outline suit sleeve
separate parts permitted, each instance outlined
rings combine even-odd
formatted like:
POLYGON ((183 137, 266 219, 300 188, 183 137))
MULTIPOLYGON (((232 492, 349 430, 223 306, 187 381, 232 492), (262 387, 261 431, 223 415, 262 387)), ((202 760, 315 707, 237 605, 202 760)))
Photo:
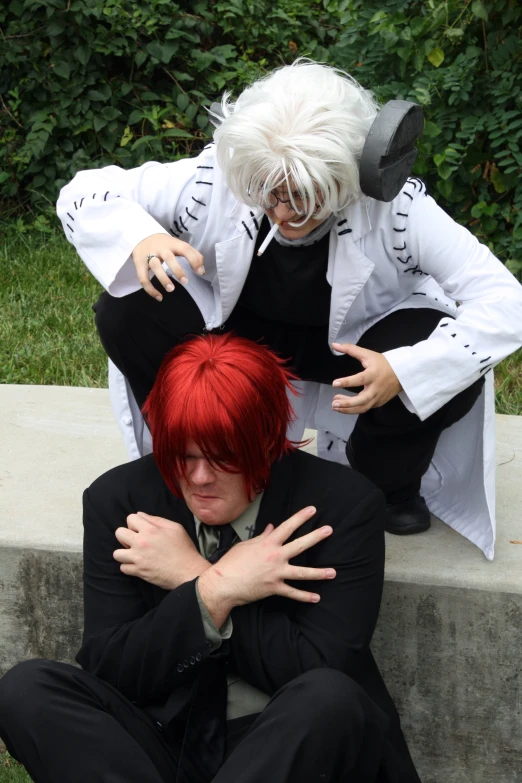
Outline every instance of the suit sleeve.
POLYGON ((384 498, 377 489, 371 489, 352 511, 344 511, 335 500, 327 496, 316 506, 322 510, 320 521, 314 525, 332 524, 334 532, 329 538, 309 550, 307 558, 294 559, 294 563, 314 567, 336 567, 337 577, 329 582, 296 582, 295 586, 320 593, 321 599, 318 604, 301 603, 280 598, 274 598, 234 609, 232 615, 234 626, 232 645, 235 666, 240 676, 265 693, 272 694, 290 680, 313 668, 336 668, 355 678, 367 664, 367 652, 377 620, 382 592, 384 569, 384 498))
POLYGON ((429 197, 416 193, 410 204, 406 234, 409 253, 422 272, 434 278, 449 297, 459 303, 455 320, 441 315, 441 321, 429 338, 414 345, 394 349, 384 354, 394 370, 415 413, 424 420, 483 375, 522 344, 522 287, 501 262, 465 228, 454 221, 429 197))
POLYGON ((121 573, 118 563, 113 558, 113 551, 119 546, 114 533, 117 526, 124 525, 128 511, 112 503, 96 503, 91 494, 92 488, 84 493, 84 631, 83 644, 76 658, 83 668, 114 686, 129 699, 139 704, 148 704, 162 701, 177 687, 189 684, 199 672, 200 664, 209 654, 195 587, 195 581, 188 582, 165 594, 159 603, 152 598, 154 588, 138 579, 121 573))

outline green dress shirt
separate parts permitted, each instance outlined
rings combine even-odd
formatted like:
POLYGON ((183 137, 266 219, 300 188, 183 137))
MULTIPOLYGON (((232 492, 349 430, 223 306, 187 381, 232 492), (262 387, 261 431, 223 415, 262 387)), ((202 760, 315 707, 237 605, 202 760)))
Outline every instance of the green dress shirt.
MULTIPOLYGON (((248 683, 237 675, 227 674, 228 685, 227 696, 227 720, 263 711, 270 697, 248 683)), ((221 629, 217 628, 199 594, 196 581, 196 592, 206 637, 211 652, 217 650, 225 639, 229 639, 233 632, 232 618, 229 616, 221 629)), ((237 519, 230 523, 237 535, 237 539, 233 544, 247 540, 253 536, 258 512, 262 496, 261 492, 237 519)), ((194 516, 199 551, 206 559, 216 550, 219 544, 219 526, 205 525, 194 516)))

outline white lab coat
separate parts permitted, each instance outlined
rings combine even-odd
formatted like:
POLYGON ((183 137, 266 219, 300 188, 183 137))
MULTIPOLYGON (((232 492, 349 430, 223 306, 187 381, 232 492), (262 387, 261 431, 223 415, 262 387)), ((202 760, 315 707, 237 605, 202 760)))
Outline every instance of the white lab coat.
MULTIPOLYGON (((366 198, 344 209, 330 235, 327 278, 332 287, 328 342, 357 342, 363 333, 385 315, 402 308, 430 307, 441 310, 441 323, 427 340, 385 353, 402 386, 401 398, 407 408, 424 420, 455 395, 486 374, 485 389, 468 415, 443 433, 421 489, 432 512, 480 547, 488 559, 493 559, 495 534, 494 495, 494 408, 492 366, 522 345, 522 287, 501 263, 471 233, 454 222, 428 195, 421 180, 410 178, 394 201, 387 204, 366 198)), ((209 331, 223 324, 233 310, 246 279, 263 210, 248 207, 232 195, 216 162, 213 144, 197 157, 167 164, 149 163, 128 172, 114 166, 81 172, 61 192, 57 210, 67 236, 98 281, 114 296, 124 296, 140 288, 130 253, 146 237, 156 233, 176 235, 203 253, 206 275, 198 277, 184 258, 180 261, 189 279, 188 289, 200 309, 209 331)), ((293 403, 299 416, 290 436, 299 439, 305 427, 318 428, 320 456, 345 461, 344 444, 355 422, 354 416, 332 413, 332 387, 308 382, 302 384, 304 395, 293 403)), ((112 366, 110 370, 111 399, 131 458, 150 450, 147 432, 124 377, 112 366)))

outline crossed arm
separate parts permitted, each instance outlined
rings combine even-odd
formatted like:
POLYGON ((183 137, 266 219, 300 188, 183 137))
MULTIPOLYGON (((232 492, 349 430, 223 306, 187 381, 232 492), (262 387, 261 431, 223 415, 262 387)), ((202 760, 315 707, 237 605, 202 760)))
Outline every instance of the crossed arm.
MULTIPOLYGON (((229 649, 217 650, 217 654, 230 654, 237 660, 240 676, 268 694, 311 667, 330 666, 349 672, 351 666, 356 665, 358 653, 368 645, 376 621, 381 594, 383 565, 382 498, 377 491, 364 498, 340 523, 326 512, 318 515, 326 523, 315 528, 313 511, 300 513, 253 540, 237 545, 213 568, 201 558, 189 536, 180 549, 185 563, 192 546, 191 569, 201 570, 200 591, 218 627, 231 611, 234 627, 229 649), (301 526, 305 534, 298 539, 284 543, 301 526), (252 573, 252 580, 245 579, 245 573, 252 573)), ((88 492, 85 496, 85 639, 77 659, 83 667, 114 685, 130 699, 144 705, 164 700, 173 689, 189 683, 198 673, 198 665, 184 668, 183 661, 192 657, 201 663, 209 655, 195 588, 196 573, 180 570, 178 584, 165 589, 140 576, 122 572, 130 566, 113 558, 117 543, 113 518, 119 511, 114 507, 96 508, 88 492)), ((154 536, 159 544, 164 536, 154 536)))

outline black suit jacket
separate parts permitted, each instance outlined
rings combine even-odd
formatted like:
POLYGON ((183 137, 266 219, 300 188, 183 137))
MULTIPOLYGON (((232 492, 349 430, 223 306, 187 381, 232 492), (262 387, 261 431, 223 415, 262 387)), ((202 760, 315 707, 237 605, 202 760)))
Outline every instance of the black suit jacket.
MULTIPOLYGON (((315 567, 335 567, 338 577, 330 581, 298 584, 321 594, 319 604, 300 603, 276 596, 232 610, 233 637, 212 655, 224 656, 233 670, 255 687, 270 695, 291 680, 310 669, 328 666, 342 671, 357 681, 389 718, 389 739, 379 779, 401 783, 417 783, 419 779, 412 764, 395 709, 369 649, 381 601, 384 567, 384 500, 380 491, 358 473, 297 450, 274 464, 256 521, 256 536, 271 522, 276 526, 307 505, 315 505, 318 513, 297 531, 298 536, 325 524, 333 526, 334 534, 296 558, 292 563, 315 567)), ((165 484, 151 455, 111 470, 94 482, 84 495, 84 638, 77 660, 83 668, 115 686, 121 693, 168 725, 188 708, 194 683, 209 654, 193 580, 167 592, 140 579, 122 574, 112 554, 119 546, 114 531, 126 523, 127 514, 143 511, 182 523, 197 546, 193 516, 184 502, 175 498, 165 484)))

